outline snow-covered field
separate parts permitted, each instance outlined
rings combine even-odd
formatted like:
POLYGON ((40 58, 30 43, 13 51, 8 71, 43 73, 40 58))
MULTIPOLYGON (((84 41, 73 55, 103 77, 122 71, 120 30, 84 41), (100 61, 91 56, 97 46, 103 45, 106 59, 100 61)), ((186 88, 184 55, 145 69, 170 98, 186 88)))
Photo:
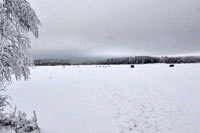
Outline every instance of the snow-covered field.
POLYGON ((13 99, 12 103, 17 105, 20 110, 26 111, 30 117, 33 110, 36 110, 38 117, 39 124, 45 133, 130 133, 200 133, 200 64, 189 64, 175 65, 175 68, 170 68, 165 64, 156 64, 154 65, 138 65, 132 70, 129 65, 126 65, 105 67, 87 66, 66 66, 64 69, 62 66, 56 67, 37 67, 32 70, 31 80, 27 81, 13 81, 13 84, 8 86, 8 91, 13 99))

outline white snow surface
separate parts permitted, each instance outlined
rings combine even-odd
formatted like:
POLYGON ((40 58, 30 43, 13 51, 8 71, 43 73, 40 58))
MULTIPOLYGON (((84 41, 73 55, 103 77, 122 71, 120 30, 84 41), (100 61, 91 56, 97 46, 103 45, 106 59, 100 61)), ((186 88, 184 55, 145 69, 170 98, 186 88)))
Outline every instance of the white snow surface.
POLYGON ((136 65, 134 69, 131 69, 129 65, 105 66, 68 66, 64 67, 60 66, 53 67, 49 66, 45 67, 37 67, 31 71, 31 79, 28 81, 13 81, 13 83, 7 87, 9 93, 13 100, 11 101, 12 105, 16 104, 19 109, 27 113, 30 118, 32 115, 32 111, 36 110, 38 118, 38 122, 44 133, 200 133, 200 64, 183 64, 177 65, 173 68, 169 68, 167 64, 151 64, 147 65, 136 65))

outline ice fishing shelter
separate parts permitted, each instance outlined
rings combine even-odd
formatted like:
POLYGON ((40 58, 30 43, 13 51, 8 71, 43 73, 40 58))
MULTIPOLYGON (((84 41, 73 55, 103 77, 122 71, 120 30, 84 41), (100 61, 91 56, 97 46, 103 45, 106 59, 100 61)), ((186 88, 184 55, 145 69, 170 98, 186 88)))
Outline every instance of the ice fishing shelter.
POLYGON ((131 65, 131 68, 134 68, 134 65, 131 65))

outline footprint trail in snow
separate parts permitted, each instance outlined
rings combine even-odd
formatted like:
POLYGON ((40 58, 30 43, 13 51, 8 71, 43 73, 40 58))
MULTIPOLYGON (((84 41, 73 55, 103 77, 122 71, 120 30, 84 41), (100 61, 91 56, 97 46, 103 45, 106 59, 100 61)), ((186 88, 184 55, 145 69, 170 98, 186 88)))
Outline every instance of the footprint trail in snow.
POLYGON ((115 105, 116 109, 115 117, 119 122, 120 133, 134 133, 132 132, 141 133, 147 133, 145 132, 152 133, 166 131, 170 132, 174 132, 173 129, 174 124, 180 119, 178 119, 182 114, 181 109, 182 111, 185 107, 181 105, 177 105, 171 101, 169 97, 164 96, 157 88, 145 87, 144 87, 137 92, 137 95, 133 95, 129 94, 129 96, 125 96, 118 90, 107 87, 102 90, 102 91, 105 96, 115 105))

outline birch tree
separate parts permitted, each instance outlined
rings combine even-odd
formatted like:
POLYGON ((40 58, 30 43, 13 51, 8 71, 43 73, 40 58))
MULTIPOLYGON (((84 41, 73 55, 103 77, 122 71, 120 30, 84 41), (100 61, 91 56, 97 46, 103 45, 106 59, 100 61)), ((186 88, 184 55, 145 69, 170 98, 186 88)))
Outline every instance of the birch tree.
MULTIPOLYGON (((29 3, 25 0, 0 0, 0 92, 4 91, 1 85, 6 81, 11 82, 11 75, 15 75, 17 81, 23 77, 28 80, 30 73, 29 67, 33 66, 33 62, 31 58, 28 53, 28 49, 30 48, 30 40, 28 37, 28 33, 32 33, 37 39, 39 35, 38 32, 38 27, 40 24, 40 22, 36 15, 35 11, 31 7, 29 3)), ((10 104, 6 101, 9 97, 4 95, 0 95, 0 132, 2 132, 2 127, 9 128, 17 133, 26 133, 30 132, 39 133, 40 129, 37 124, 37 119, 34 111, 34 116, 32 120, 27 120, 26 114, 19 111, 18 115, 16 115, 16 110, 11 114, 3 112, 5 106, 7 106, 10 104)))
POLYGON ((28 80, 30 73, 29 67, 33 66, 33 62, 31 58, 28 53, 28 49, 30 48, 30 39, 28 38, 28 34, 29 32, 33 34, 37 39, 39 35, 38 32, 38 27, 40 24, 40 22, 35 12, 31 7, 29 3, 25 0, 3 0, 1 1, 0 2, 0 81, 2 82, 7 81, 11 82, 11 75, 15 75, 16 80, 21 79, 21 77, 25 77, 23 78, 28 80))

